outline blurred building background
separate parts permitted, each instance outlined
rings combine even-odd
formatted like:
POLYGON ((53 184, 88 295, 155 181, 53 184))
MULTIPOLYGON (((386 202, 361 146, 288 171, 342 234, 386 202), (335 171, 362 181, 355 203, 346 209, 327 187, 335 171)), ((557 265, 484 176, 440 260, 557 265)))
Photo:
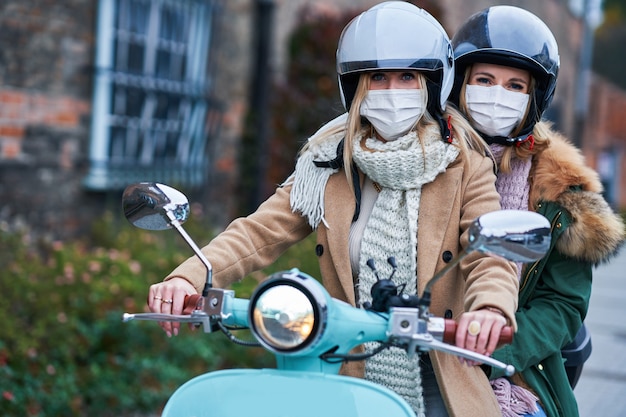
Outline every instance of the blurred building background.
MULTIPOLYGON (((0 223, 9 228, 25 225, 54 239, 80 236, 104 210, 119 211, 121 190, 134 181, 161 181, 180 188, 194 200, 201 202, 213 224, 220 228, 237 215, 249 213, 291 171, 298 147, 321 123, 342 112, 335 76, 334 53, 339 32, 349 18, 378 2, 367 0, 138 0, 3 0, 0 4, 0 223)), ((617 210, 626 208, 626 87, 620 77, 625 68, 625 0, 519 0, 505 2, 531 10, 548 24, 559 42, 561 65, 556 96, 547 116, 582 149, 589 164, 601 172, 608 198, 617 210)), ((497 1, 424 0, 412 1, 438 17, 451 36, 466 17, 482 8, 504 3, 497 1)))

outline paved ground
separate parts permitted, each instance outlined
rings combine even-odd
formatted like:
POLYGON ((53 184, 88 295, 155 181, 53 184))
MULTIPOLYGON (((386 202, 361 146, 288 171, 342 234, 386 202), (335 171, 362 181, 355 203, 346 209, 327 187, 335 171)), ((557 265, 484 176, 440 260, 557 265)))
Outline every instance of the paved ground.
POLYGON ((594 281, 590 308, 586 321, 588 327, 592 335, 592 353, 586 364, 575 391, 578 402, 581 417, 621 417, 626 416, 626 247, 620 254, 607 265, 598 266, 594 273, 594 281))

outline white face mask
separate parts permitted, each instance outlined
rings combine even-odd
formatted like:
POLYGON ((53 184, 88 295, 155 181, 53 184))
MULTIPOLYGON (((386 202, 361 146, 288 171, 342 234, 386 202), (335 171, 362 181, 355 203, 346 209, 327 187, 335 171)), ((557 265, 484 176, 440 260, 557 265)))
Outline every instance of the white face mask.
POLYGON ((465 98, 469 114, 475 125, 474 127, 481 132, 492 137, 498 136, 507 137, 522 119, 526 111, 529 99, 529 94, 511 91, 504 88, 498 85, 488 87, 475 85, 466 85, 465 98))
POLYGON ((393 141, 406 134, 414 126, 424 113, 425 109, 425 101, 422 89, 383 89, 381 90, 369 90, 360 107, 360 115, 366 117, 380 136, 387 141, 393 141))

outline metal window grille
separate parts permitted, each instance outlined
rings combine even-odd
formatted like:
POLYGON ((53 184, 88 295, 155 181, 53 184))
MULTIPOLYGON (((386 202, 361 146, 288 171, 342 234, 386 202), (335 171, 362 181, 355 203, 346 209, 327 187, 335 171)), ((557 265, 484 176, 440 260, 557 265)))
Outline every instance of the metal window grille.
POLYGON ((220 107, 210 100, 213 81, 209 57, 219 5, 218 0, 100 0, 98 10, 97 45, 96 49, 89 171, 83 182, 89 190, 115 190, 135 181, 155 181, 191 186, 204 185, 208 176, 210 158, 207 152, 207 142, 219 131, 220 107))

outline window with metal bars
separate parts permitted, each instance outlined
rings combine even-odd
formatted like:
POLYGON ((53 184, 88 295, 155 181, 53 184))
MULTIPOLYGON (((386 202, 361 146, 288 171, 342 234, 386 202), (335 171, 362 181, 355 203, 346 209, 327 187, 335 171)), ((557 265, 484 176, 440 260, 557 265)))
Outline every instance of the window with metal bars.
POLYGON ((154 181, 197 187, 207 181, 210 157, 207 152, 207 144, 219 131, 219 106, 211 100, 214 77, 210 63, 212 41, 219 12, 219 0, 100 0, 98 5, 97 36, 88 173, 83 184, 91 190, 116 190, 136 181, 154 181))

